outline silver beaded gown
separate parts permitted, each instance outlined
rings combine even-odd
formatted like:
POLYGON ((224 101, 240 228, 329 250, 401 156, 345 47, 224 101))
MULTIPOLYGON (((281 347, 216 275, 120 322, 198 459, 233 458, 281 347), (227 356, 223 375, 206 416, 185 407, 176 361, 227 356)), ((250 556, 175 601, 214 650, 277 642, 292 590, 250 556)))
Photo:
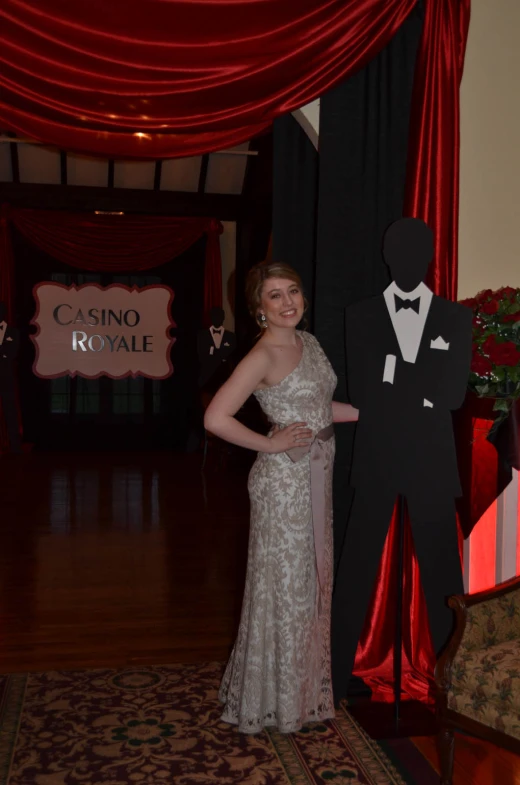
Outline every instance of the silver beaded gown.
MULTIPOLYGON (((241 617, 237 638, 220 687, 219 697, 224 706, 222 719, 245 733, 257 733, 265 726, 275 726, 282 732, 298 731, 306 722, 323 720, 334 717, 330 662, 330 617, 333 559, 332 530, 332 472, 335 446, 333 437, 322 445, 325 455, 325 540, 324 575, 319 614, 317 610, 317 575, 310 488, 310 459, 308 454, 295 463, 286 453, 275 454, 259 453, 250 473, 248 485, 251 509, 247 570, 241 617)), ((299 331, 303 346, 302 357, 297 367, 279 383, 254 393, 271 423, 285 426, 297 421, 306 422, 315 434, 332 422, 332 397, 338 379, 318 342, 312 335, 299 331)))

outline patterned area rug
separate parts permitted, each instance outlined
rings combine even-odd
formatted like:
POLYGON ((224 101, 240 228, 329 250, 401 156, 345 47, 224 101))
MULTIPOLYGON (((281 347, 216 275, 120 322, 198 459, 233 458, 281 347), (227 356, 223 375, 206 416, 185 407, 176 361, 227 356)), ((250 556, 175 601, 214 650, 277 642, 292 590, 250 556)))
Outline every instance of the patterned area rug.
POLYGON ((217 690, 222 670, 221 664, 211 663, 206 665, 170 666, 120 670, 58 671, 26 675, 0 676, 0 785, 194 785, 209 785, 215 783, 250 785, 343 785, 424 785, 396 766, 378 744, 369 738, 346 711, 340 711, 335 721, 310 725, 297 734, 285 735, 272 731, 245 737, 221 721, 217 690))

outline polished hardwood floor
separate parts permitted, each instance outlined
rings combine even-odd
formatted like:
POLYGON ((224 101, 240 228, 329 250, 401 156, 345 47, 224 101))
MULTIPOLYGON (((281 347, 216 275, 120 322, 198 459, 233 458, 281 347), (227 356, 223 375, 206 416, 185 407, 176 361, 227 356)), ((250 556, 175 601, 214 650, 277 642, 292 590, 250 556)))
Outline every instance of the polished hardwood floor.
POLYGON ((233 462, 231 472, 211 457, 202 475, 200 454, 140 453, 41 453, 0 459, 0 539, 1 621, 0 672, 22 670, 197 661, 227 658, 238 618, 248 536, 247 467, 233 462))
MULTIPOLYGON (((249 453, 211 453, 203 473, 200 454, 148 453, 38 453, 0 458, 0 672, 83 668, 223 660, 228 656, 238 622, 247 550, 248 524, 247 475, 251 461, 249 453)), ((461 735, 457 742, 455 785, 520 785, 520 758, 495 747, 461 735)), ((436 766, 435 740, 426 736, 413 741, 436 766)))

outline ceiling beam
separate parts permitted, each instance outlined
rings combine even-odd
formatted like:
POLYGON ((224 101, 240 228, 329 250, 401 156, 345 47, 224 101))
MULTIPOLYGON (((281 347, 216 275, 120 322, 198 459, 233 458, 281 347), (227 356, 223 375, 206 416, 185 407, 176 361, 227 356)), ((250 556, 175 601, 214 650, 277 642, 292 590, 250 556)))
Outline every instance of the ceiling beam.
POLYGON ((188 192, 178 192, 81 186, 68 186, 24 183, 0 183, 0 202, 6 202, 15 207, 80 211, 91 211, 124 212, 140 214, 157 214, 200 217, 214 217, 221 220, 236 221, 242 213, 242 196, 221 194, 200 194, 188 192))

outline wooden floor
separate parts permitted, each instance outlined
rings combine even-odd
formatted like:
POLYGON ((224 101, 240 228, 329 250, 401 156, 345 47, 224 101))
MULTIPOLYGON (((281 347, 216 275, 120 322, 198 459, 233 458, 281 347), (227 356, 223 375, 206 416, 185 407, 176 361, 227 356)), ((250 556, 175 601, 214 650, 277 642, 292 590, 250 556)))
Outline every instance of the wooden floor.
MULTIPOLYGON (((222 465, 212 457, 203 475, 200 455, 137 453, 40 453, 0 459, 0 672, 82 668, 222 660, 228 656, 238 622, 245 569, 248 529, 247 475, 251 459, 244 453, 222 465)), ((457 738, 455 785, 520 785, 520 758, 492 746, 466 737, 457 738)), ((436 757, 433 739, 427 737, 413 740, 435 766, 436 757)))
POLYGON ((155 664, 223 659, 227 658, 239 615, 248 533, 246 471, 207 468, 205 489, 199 455, 156 453, 117 454, 105 453, 35 453, 25 457, 0 458, 0 613, 1 621, 0 672, 64 667, 69 668, 144 663, 155 664))

